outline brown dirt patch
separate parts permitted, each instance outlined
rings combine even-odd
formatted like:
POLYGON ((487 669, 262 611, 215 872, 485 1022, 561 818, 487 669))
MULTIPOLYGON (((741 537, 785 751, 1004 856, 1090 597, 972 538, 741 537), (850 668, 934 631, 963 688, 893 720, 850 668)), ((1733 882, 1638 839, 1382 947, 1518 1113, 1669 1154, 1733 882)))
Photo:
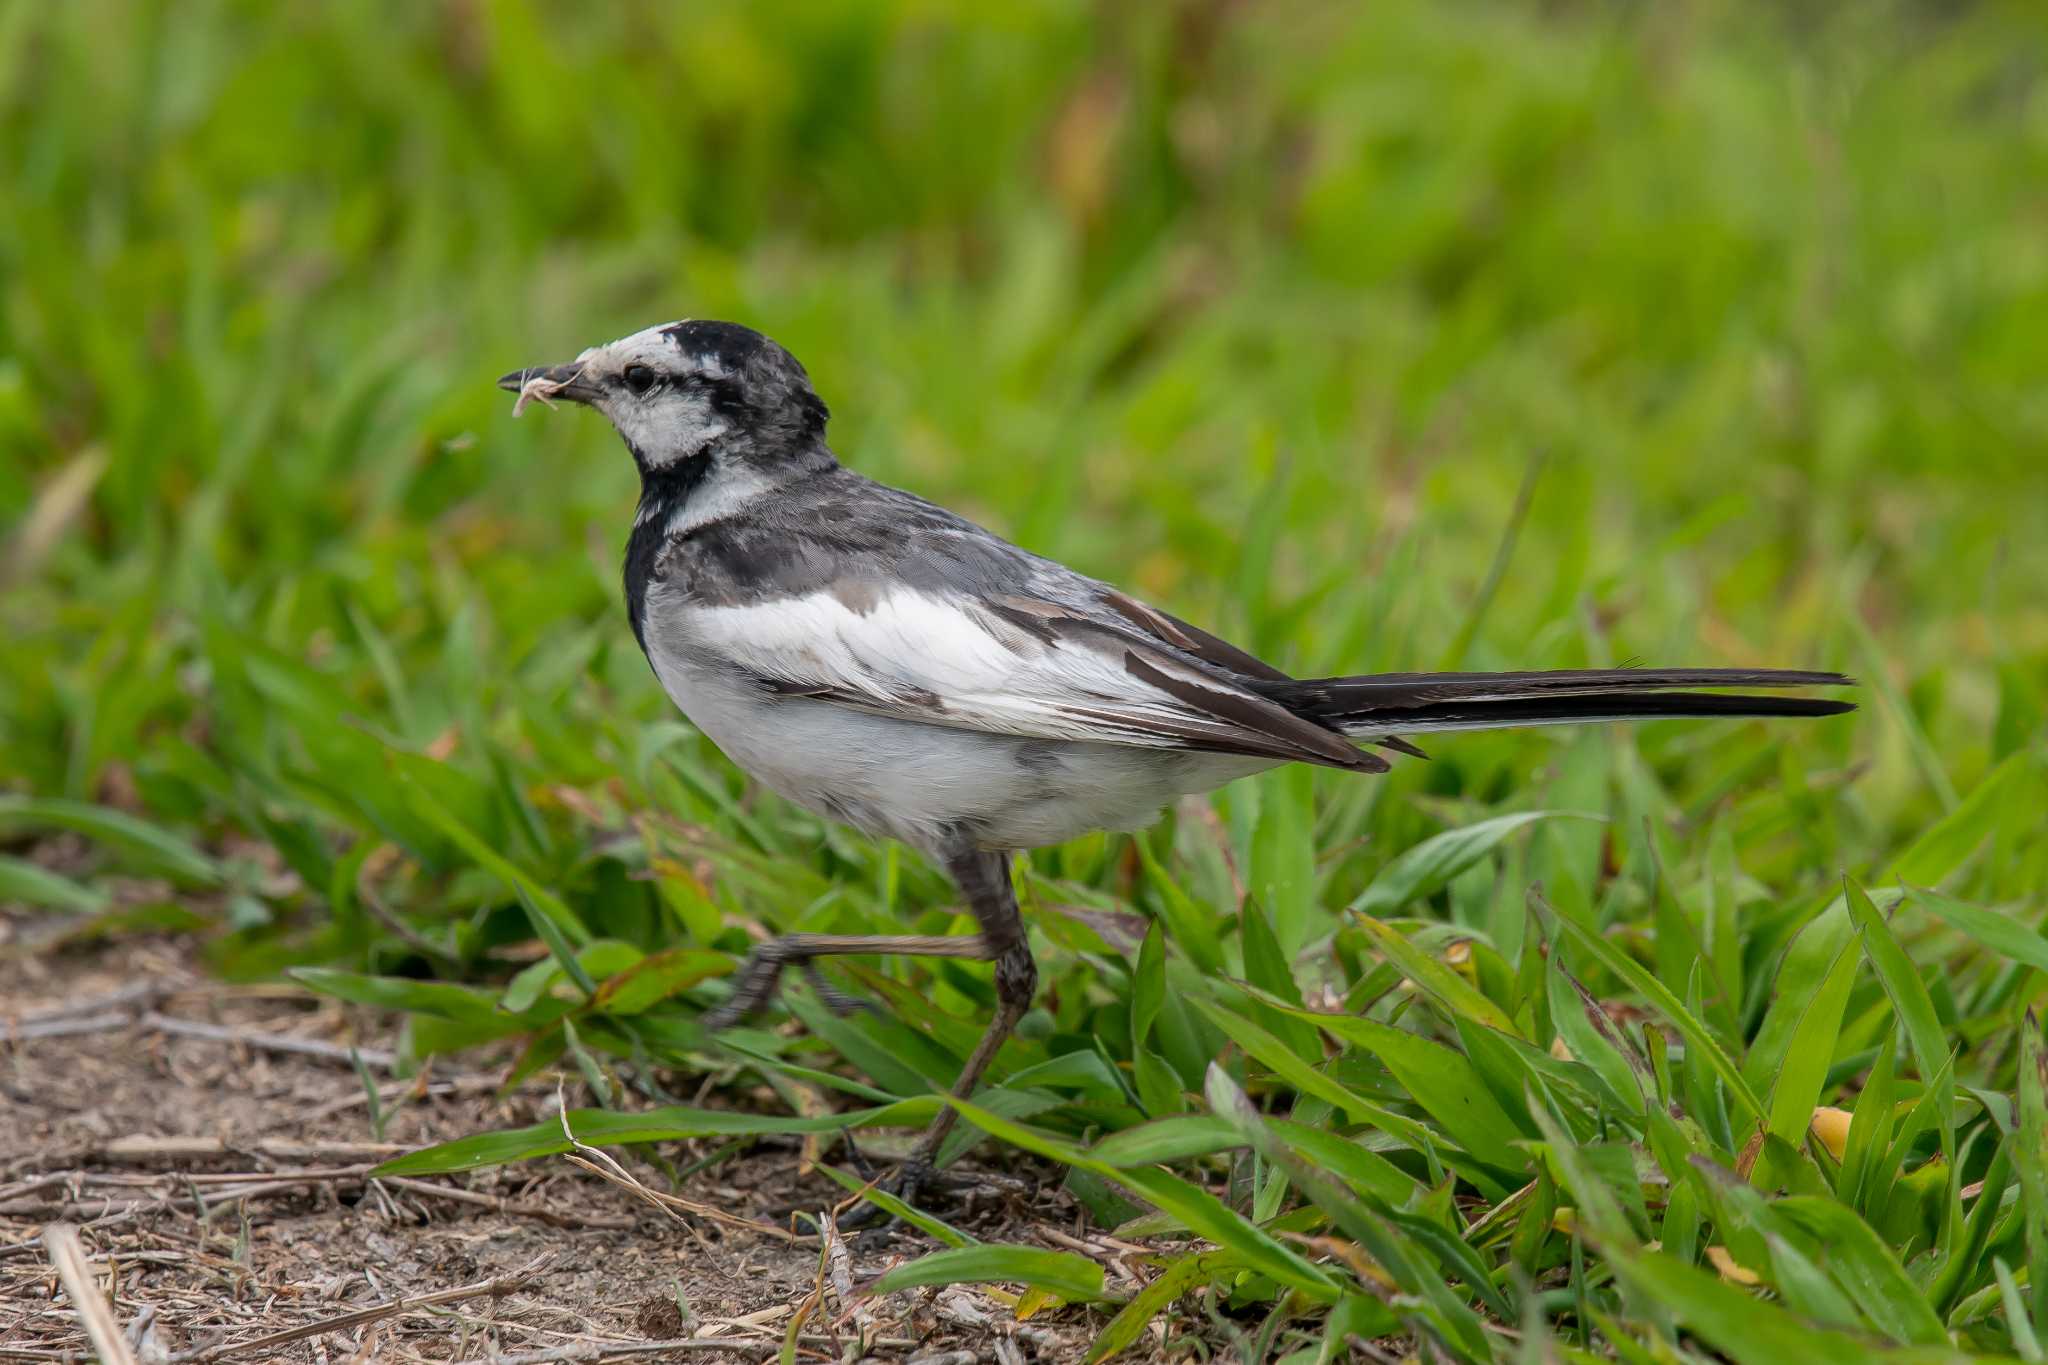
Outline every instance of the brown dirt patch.
MULTIPOLYGON (((396 1021, 280 986, 232 987, 208 981, 173 941, 130 942, 0 959, 0 1360, 91 1359, 87 1338, 42 1237, 49 1222, 78 1224, 93 1273, 140 1360, 431 1361, 680 1360, 717 1363, 772 1358, 803 1305, 799 1360, 1078 1361, 1104 1318, 1074 1307, 1018 1322, 996 1296, 960 1288, 857 1299, 864 1324, 823 1276, 818 1247, 692 1219, 686 1226, 558 1159, 417 1183, 367 1179, 366 1169, 387 1154, 484 1130, 537 1122, 555 1111, 553 1078, 501 1095, 483 1057, 405 1083, 376 1072, 388 1122, 379 1144, 364 1088, 345 1056, 285 1052, 255 1040, 301 1039, 322 1048, 390 1049, 396 1021), (473 1294, 261 1346, 262 1339, 406 1299, 465 1289, 473 1294)), ((796 1142, 765 1138, 670 1187, 656 1165, 634 1148, 613 1153, 650 1187, 786 1228, 789 1207, 828 1208, 842 1192, 803 1165, 796 1142)), ((1009 1195, 945 1211, 977 1237, 1072 1248, 1077 1223, 1066 1195, 1012 1175, 1009 1195)), ((842 1276, 856 1285, 933 1246, 919 1234, 900 1231, 848 1245, 842 1276)), ((719 1150, 712 1142, 667 1145, 659 1155, 681 1170, 719 1150)))

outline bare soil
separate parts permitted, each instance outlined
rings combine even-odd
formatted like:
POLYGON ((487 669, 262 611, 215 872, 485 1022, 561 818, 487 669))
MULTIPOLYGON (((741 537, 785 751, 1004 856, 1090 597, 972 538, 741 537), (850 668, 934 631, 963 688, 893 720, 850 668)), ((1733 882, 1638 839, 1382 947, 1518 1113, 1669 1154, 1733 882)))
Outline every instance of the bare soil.
MULTIPOLYGON (((24 954, 7 955, 8 925, 0 919, 0 1361, 94 1359, 78 1309, 58 1276, 48 1226, 77 1225, 93 1279, 137 1361, 426 1361, 685 1360, 710 1364, 775 1358, 795 1324, 797 1360, 968 1362, 1079 1361, 1104 1318, 1073 1306, 1018 1320, 1000 1294, 959 1288, 864 1297, 858 1287, 933 1244, 907 1229, 863 1237, 791 1240, 699 1218, 676 1218, 558 1158, 426 1182, 369 1178, 375 1162, 416 1146, 547 1118, 558 1104, 553 1076, 502 1094, 488 1056, 402 1081, 375 1067, 385 1128, 374 1133, 366 1089, 345 1053, 393 1048, 397 1021, 281 986, 234 987, 208 980, 176 940, 141 940, 24 954), (280 1050, 296 1039, 314 1045, 316 1055, 280 1050)), ((790 1208, 828 1209, 845 1194, 806 1165, 796 1142, 758 1141, 671 1186, 645 1150, 612 1153, 651 1188, 786 1230, 790 1208)), ((944 1212, 977 1237, 1120 1255, 1081 1229, 1070 1200, 1026 1170, 998 1178, 1006 1193, 944 1212)), ((719 1151, 712 1143, 666 1145, 657 1154, 679 1171, 719 1151)))

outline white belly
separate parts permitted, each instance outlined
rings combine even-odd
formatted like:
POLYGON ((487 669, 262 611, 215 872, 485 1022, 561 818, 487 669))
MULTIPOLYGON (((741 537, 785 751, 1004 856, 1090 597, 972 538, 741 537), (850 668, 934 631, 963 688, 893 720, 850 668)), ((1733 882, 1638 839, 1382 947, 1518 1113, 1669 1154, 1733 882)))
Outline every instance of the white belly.
POLYGON ((1060 843, 1096 829, 1134 829, 1151 822, 1169 801, 1274 766, 1273 760, 1073 741, 1028 739, 891 718, 808 698, 771 696, 750 682, 667 647, 656 630, 648 631, 649 656, 668 696, 732 761, 778 794, 823 816, 933 852, 954 829, 966 828, 985 848, 1020 849, 1060 843))

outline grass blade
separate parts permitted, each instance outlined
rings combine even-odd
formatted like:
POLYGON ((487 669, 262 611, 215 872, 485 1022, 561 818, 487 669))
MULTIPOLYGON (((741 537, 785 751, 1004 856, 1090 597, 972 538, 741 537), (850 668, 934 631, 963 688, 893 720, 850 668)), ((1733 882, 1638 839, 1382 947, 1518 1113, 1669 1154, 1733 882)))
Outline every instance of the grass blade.
POLYGON ((1912 901, 1949 926, 1972 939, 1995 954, 2043 972, 2048 972, 2048 940, 2037 930, 2014 918, 1996 911, 1965 903, 1928 890, 1910 889, 1907 894, 1912 901))
POLYGON ((977 1245, 932 1252, 886 1271, 870 1288, 870 1294, 884 1294, 907 1288, 965 1283, 1014 1282, 1055 1294, 1070 1302, 1101 1300, 1104 1296, 1104 1273, 1100 1264, 1074 1253, 1019 1246, 977 1245))
POLYGON ((1804 1141, 1817 1102, 1821 1098, 1838 1039, 1842 1018, 1861 957, 1853 941, 1841 949, 1799 1022, 1771 1093, 1768 1131, 1795 1148, 1804 1141))
POLYGON ((1608 1246, 1601 1248, 1621 1280, 1657 1303, 1721 1352, 1748 1365, 1807 1365, 1841 1356, 1844 1345, 1842 1336, 1812 1328, 1790 1313, 1708 1273, 1657 1252, 1608 1246))
MULTIPOLYGON (((1423 1109, 1440 1123, 1451 1138, 1495 1171, 1524 1172, 1528 1163, 1516 1146, 1522 1138, 1518 1128, 1491 1094, 1468 1059, 1448 1047, 1368 1019, 1348 1018, 1332 1022, 1332 1031, 1374 1052, 1423 1109)), ((1479 1184, 1488 1183, 1479 1173, 1473 1173, 1479 1184)))
POLYGON ((701 948, 677 948, 654 954, 607 978, 596 990, 592 1001, 600 1011, 615 1015, 637 1014, 704 980, 729 973, 735 964, 729 954, 701 948))
POLYGON ((504 1021, 514 1031, 523 1023, 537 1023, 563 1012, 562 1002, 536 1001, 529 1011, 515 1014, 502 1010, 498 993, 452 983, 367 975, 335 969, 307 967, 292 970, 289 975, 310 989, 354 1003, 468 1022, 504 1021))
MULTIPOLYGON (((890 1105, 813 1118, 752 1114, 674 1106, 633 1113, 589 1109, 569 1111, 569 1120, 579 1142, 592 1146, 626 1145, 694 1138, 841 1132, 850 1128, 876 1126, 905 1127, 922 1126, 937 1112, 937 1101, 927 1096, 890 1105)), ((570 1151, 559 1115, 540 1122, 523 1128, 480 1134, 420 1149, 377 1166, 376 1175, 417 1175, 467 1171, 570 1151)))
POLYGON ((1905 1031, 1922 1079, 1931 1079, 1941 1072, 1951 1053, 1932 1000, 1920 974, 1892 934, 1888 922, 1859 885, 1847 878, 1843 879, 1849 909, 1863 935, 1864 949, 1893 1003, 1905 1031))
POLYGON ((1838 895, 1800 927, 1783 950, 1763 1019, 1756 1028, 1743 1063, 1744 1076, 1758 1090, 1767 1086, 1785 1060, 1792 1036, 1818 988, 1842 950, 1855 937, 1856 929, 1843 897, 1838 895))
POLYGON ((1468 868, 1486 856, 1514 832, 1538 821, 1554 818, 1604 819, 1594 812, 1539 810, 1506 814, 1438 834, 1404 851, 1377 874, 1372 882, 1349 908, 1363 915, 1381 917, 1437 893, 1468 868))
POLYGON ((1615 976, 1625 982, 1684 1036, 1690 1049, 1696 1049, 1742 1110, 1746 1122, 1760 1121, 1763 1116, 1762 1105, 1728 1055, 1696 1015, 1689 1011, 1668 988, 1603 938, 1549 907, 1536 892, 1531 897, 1549 917, 1615 976))
MULTIPOLYGON (((1196 998, 1191 1002, 1233 1042, 1276 1075, 1304 1093, 1327 1102, 1356 1122, 1373 1124, 1419 1151, 1429 1146, 1429 1137, 1421 1125, 1360 1095, 1304 1061, 1282 1041, 1223 1004, 1196 998)), ((1302 1010, 1301 1017, 1315 1019, 1309 1012, 1302 1010)))
POLYGON ((1362 916, 1356 921, 1376 949, 1426 992, 1448 1015, 1461 1016, 1520 1040, 1521 1032, 1503 1009, 1454 972, 1389 925, 1369 916, 1362 916))
POLYGON ((2035 763, 2032 754, 2024 750, 2009 755, 1952 810, 1924 832, 1897 860, 1892 871, 1899 882, 1911 885, 1936 885, 1961 866, 1990 834, 2009 807, 2017 787, 2035 763))
POLYGON ((1280 1119, 1267 1119, 1267 1123, 1288 1145, 1361 1192, 1375 1196, 1396 1209, 1423 1195, 1425 1187, 1393 1163, 1354 1140, 1309 1125, 1280 1119))
POLYGON ((1885 1041, 1857 1099, 1846 1144, 1837 1191, 1839 1196, 1852 1207, 1868 1213, 1867 1188, 1870 1166, 1888 1150, 1893 1132, 1894 1116, 1892 1112, 1898 1032, 1894 1029, 1885 1041))
POLYGON ((1999 1144, 1980 1184, 1979 1192, 1967 1218, 1962 1225, 1960 1243, 1952 1247, 1940 1268, 1929 1295, 1936 1312, 1948 1314, 1978 1276, 1979 1266, 1989 1241, 1994 1219, 2003 1205, 2005 1191, 2012 1177, 2012 1148, 2016 1139, 1994 1138, 1999 1144))
POLYGON ((1094 1365, 1128 1348, 1137 1341, 1153 1318, 1200 1280, 1238 1265, 1236 1258, 1229 1252, 1210 1252, 1181 1256, 1172 1261, 1116 1314, 1090 1346, 1083 1365, 1094 1365))
POLYGON ((2032 1364, 2044 1360, 2044 1354, 2028 1312, 2026 1299, 2019 1288, 2009 1267, 2002 1258, 1994 1258, 1994 1271, 2002 1302, 2007 1312, 2007 1325, 2015 1347, 2022 1359, 2032 1364))
POLYGON ((2020 1176, 2025 1237, 2029 1272, 2029 1319, 2035 1324, 2048 1323, 2048 1048, 2044 1048, 2040 1022, 2031 1009, 2025 1014, 2020 1039, 2018 1129, 2014 1136, 2014 1161, 2020 1176))
POLYGON ((112 901, 106 894, 22 859, 0 855, 0 902, 15 901, 75 914, 96 914, 108 908, 112 901))
POLYGON ((1648 1068, 1592 994, 1565 970, 1557 954, 1550 954, 1546 961, 1546 986, 1552 1022, 1573 1058, 1589 1068, 1613 1105, 1627 1114, 1642 1115, 1646 1094, 1654 1091, 1654 1077, 1647 1075, 1648 1068))
POLYGON ((978 1240, 942 1221, 912 1206, 880 1187, 828 1164, 819 1163, 816 1168, 849 1192, 858 1195, 891 1216, 902 1220, 948 1247, 957 1248, 979 1245, 978 1240))
POLYGON ((474 861, 516 892, 535 925, 573 980, 580 967, 571 968, 574 955, 567 946, 582 947, 595 937, 566 903, 489 845, 439 801, 417 779, 400 768, 401 778, 413 811, 474 861), (557 950, 553 936, 567 939, 567 944, 557 950), (547 921, 548 929, 541 930, 541 920, 547 921))
MULTIPOLYGON (((1204 1091, 1213 1111, 1237 1127, 1244 1139, 1268 1161, 1280 1167, 1345 1234, 1364 1248, 1404 1294, 1417 1301, 1418 1317, 1445 1338, 1446 1343, 1471 1358, 1484 1359, 1490 1352, 1485 1333, 1472 1309, 1450 1293, 1432 1255, 1419 1249, 1384 1216, 1320 1173, 1313 1164, 1297 1156, 1267 1127, 1250 1102, 1220 1066, 1211 1063, 1204 1091)), ((1482 1291, 1497 1304, 1496 1312, 1506 1308, 1483 1271, 1466 1271, 1470 1289, 1482 1291)))
POLYGON ((1831 1278, 1849 1295, 1865 1318, 1888 1337, 1901 1343, 1939 1346, 1948 1344, 1948 1335, 1932 1304, 1878 1234, 1849 1208, 1830 1199, 1794 1195, 1768 1204, 1770 1213, 1812 1236, 1819 1253, 1814 1259, 1825 1265, 1831 1278))
POLYGON ((1234 1128, 1223 1120, 1209 1115, 1185 1115, 1156 1120, 1105 1136, 1088 1150, 1092 1159, 1114 1166, 1161 1164, 1211 1153, 1242 1145, 1234 1128))
MULTIPOLYGON (((1484 1167, 1467 1172, 1478 1183, 1506 1194, 1495 1173, 1520 1170, 1527 1162, 1514 1146, 1521 1136, 1466 1057, 1444 1046, 1367 1019, 1300 1012, 1301 1016, 1345 1041, 1361 1046, 1380 1057, 1421 1108, 1442 1124, 1451 1141, 1463 1147, 1484 1167)), ((1429 1150, 1433 1141, 1421 1126, 1359 1096, 1326 1075, 1284 1055, 1245 1020, 1217 1004, 1197 1000, 1198 1008, 1241 1047, 1299 1089, 1328 1100, 1358 1121, 1372 1123, 1421 1151, 1429 1150)))
POLYGON ((1222 949, 1214 930, 1211 914, 1183 889, 1154 854, 1146 837, 1140 834, 1132 840, 1148 878, 1158 894, 1158 913, 1166 920, 1181 951, 1206 974, 1220 973, 1224 968, 1222 949))
POLYGON ((1155 1167, 1120 1168, 1095 1160, 1087 1151, 1054 1136, 1007 1120, 969 1101, 948 1099, 970 1123, 1010 1145, 1089 1171, 1124 1185, 1195 1233, 1239 1254, 1249 1268, 1324 1301, 1337 1298, 1337 1287, 1329 1275, 1201 1189, 1155 1167))
POLYGON ((212 889, 225 883, 225 876, 220 864, 187 841, 122 811, 65 799, 0 794, 0 826, 12 825, 68 830, 105 845, 139 867, 162 875, 183 886, 212 889))

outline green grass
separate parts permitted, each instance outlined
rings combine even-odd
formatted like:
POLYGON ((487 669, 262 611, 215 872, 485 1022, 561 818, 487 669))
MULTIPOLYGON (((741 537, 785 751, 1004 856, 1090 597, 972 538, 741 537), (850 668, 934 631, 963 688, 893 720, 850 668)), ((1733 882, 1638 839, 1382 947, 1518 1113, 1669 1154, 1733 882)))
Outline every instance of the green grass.
MULTIPOLYGON (((2048 550, 2048 29, 2037 6, 1677 6, 1018 6, 970 27, 910 1, 556 7, 534 4, 79 4, 0 7, 0 522, 15 527, 0 578, 0 900, 36 906, 49 936, 185 927, 234 976, 296 969, 316 989, 408 1010, 408 1056, 523 1038, 522 1068, 579 1067, 615 1098, 671 1069, 832 1096, 837 1118, 589 1112, 586 1141, 923 1123, 990 1010, 987 970, 967 963, 855 963, 844 979, 888 1008, 842 1022, 791 992, 803 1029, 696 1030, 751 931, 962 929, 940 875, 754 790, 670 710, 626 632, 616 586, 633 473, 595 419, 512 420, 494 376, 675 315, 736 317, 777 335, 811 367, 843 457, 1233 636, 1298 672, 1652 662, 1839 666, 1866 679, 1865 711, 1817 725, 1679 725, 1444 740, 1382 780, 1290 770, 1241 785, 1148 831, 1035 854, 1019 874, 1048 988, 959 1131, 1060 1161, 1098 1218, 1162 1236, 1153 1288, 1097 1310, 1105 1353, 1156 1315, 1249 1357, 1329 1360, 1346 1335, 1405 1334, 1454 1359, 1649 1358, 1670 1346, 1760 1361, 1871 1347, 2038 1355, 2048 1316, 2048 1172, 2041 1032, 2048 550), (98 861, 58 874, 29 856, 51 829, 81 831, 98 861), (1817 1103, 1856 1112, 1840 1155, 1806 1133, 1817 1103), (496 951, 539 935, 557 955, 516 974, 496 951), (1709 1247, 1761 1281, 1720 1279, 1709 1247)), ((902 1281, 1001 1276, 1077 1302, 1105 1291, 1080 1258, 957 1245, 902 1281)), ((482 1136, 415 1169, 554 1151, 560 1133, 482 1136)))

